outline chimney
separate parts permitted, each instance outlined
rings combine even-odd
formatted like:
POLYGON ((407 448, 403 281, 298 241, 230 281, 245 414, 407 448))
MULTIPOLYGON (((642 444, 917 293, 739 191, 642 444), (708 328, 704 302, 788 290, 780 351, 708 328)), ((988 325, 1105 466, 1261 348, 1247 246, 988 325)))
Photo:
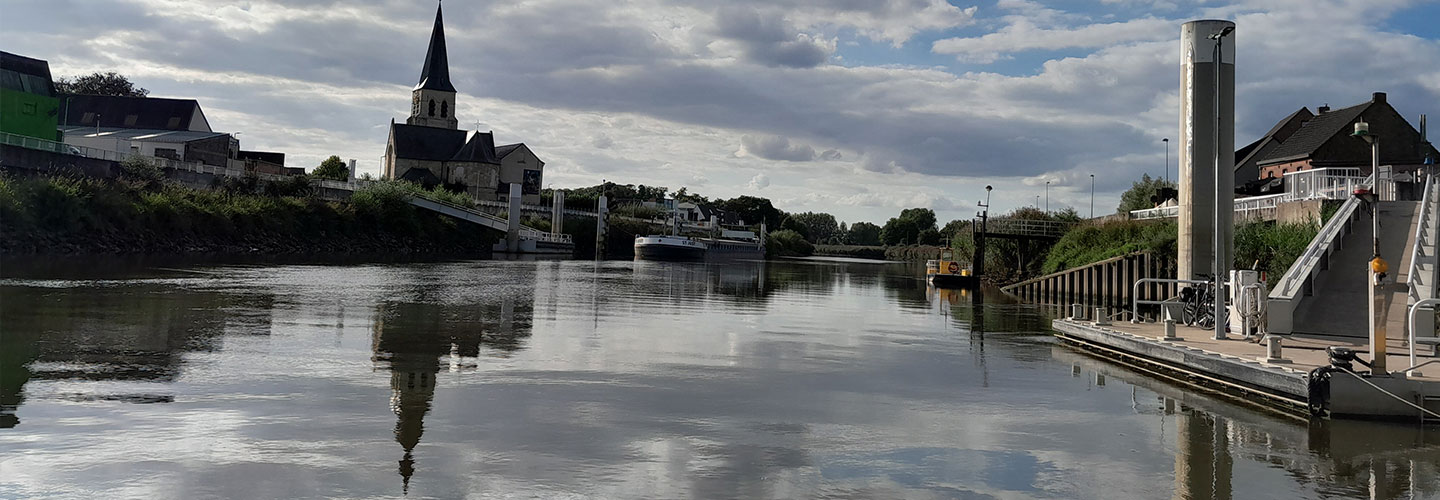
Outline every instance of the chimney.
POLYGON ((1323 105, 1317 109, 1317 114, 1324 114, 1330 111, 1331 109, 1327 102, 1325 105, 1323 105))
POLYGON ((1372 103, 1382 104, 1386 102, 1386 93, 1382 92, 1376 92, 1372 94, 1372 103))

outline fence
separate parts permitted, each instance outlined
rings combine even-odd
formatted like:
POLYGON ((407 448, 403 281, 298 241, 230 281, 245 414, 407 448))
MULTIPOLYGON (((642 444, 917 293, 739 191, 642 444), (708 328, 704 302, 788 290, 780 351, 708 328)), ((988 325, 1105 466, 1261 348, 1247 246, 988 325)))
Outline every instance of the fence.
MULTIPOLYGON (((1069 222, 1003 218, 991 218, 986 222, 985 229, 986 234, 1008 234, 1032 236, 1053 237, 1057 238, 1063 236, 1074 224, 1069 222)), ((982 227, 976 219, 971 226, 976 228, 982 227)))
POLYGON ((1001 290, 1034 303, 1067 305, 1080 302, 1088 306, 1099 306, 1122 310, 1128 308, 1134 299, 1157 300, 1172 296, 1179 290, 1173 285, 1157 283, 1142 287, 1131 287, 1137 280, 1151 278, 1172 278, 1177 270, 1173 260, 1157 258, 1148 252, 1137 252, 1046 275, 1003 287, 1001 290))
MULTIPOLYGON (((1273 219, 1280 203, 1314 199, 1340 200, 1349 198, 1356 188, 1371 184, 1370 177, 1361 176, 1358 168, 1321 168, 1284 174, 1285 193, 1269 195, 1237 198, 1233 200, 1237 219, 1273 219)), ((1130 211, 1130 218, 1137 220, 1179 217, 1179 206, 1170 206, 1130 211)), ((1388 184, 1392 193, 1394 184, 1388 184)), ((1394 199, 1392 195, 1386 199, 1394 199)))

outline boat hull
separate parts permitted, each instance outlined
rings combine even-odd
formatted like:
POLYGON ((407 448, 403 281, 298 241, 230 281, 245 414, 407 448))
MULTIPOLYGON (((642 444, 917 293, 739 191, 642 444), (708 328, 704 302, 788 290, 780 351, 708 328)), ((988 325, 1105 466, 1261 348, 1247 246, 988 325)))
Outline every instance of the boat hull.
POLYGON ((940 288, 975 288, 980 285, 979 277, 955 274, 929 274, 927 280, 934 286, 940 288))
POLYGON ((635 258, 642 260, 667 261, 705 261, 707 250, 703 244, 669 237, 644 237, 637 239, 634 246, 635 258))

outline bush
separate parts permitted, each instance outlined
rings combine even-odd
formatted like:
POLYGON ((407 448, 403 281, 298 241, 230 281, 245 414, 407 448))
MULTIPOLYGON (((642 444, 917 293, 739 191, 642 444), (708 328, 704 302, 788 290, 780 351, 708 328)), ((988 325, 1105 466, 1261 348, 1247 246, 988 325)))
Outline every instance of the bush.
POLYGON ((814 255, 820 255, 883 260, 886 258, 886 248, 882 246, 844 245, 814 245, 814 255))
POLYGON ((1267 273, 1267 285, 1273 287, 1278 280, 1298 258, 1318 233, 1319 227, 1314 224, 1297 223, 1279 224, 1268 222, 1256 222, 1240 225, 1235 232, 1235 256, 1233 264, 1235 269, 1255 269, 1267 273))
POLYGON ((779 256, 783 257, 808 256, 813 254, 815 248, 797 231, 783 229, 769 233, 766 248, 767 257, 779 256))
POLYGON ((1132 221, 1117 221, 1098 225, 1075 228, 1062 237, 1050 250, 1041 270, 1042 275, 1140 251, 1147 251, 1160 258, 1175 258, 1178 230, 1175 221, 1148 222, 1132 221))

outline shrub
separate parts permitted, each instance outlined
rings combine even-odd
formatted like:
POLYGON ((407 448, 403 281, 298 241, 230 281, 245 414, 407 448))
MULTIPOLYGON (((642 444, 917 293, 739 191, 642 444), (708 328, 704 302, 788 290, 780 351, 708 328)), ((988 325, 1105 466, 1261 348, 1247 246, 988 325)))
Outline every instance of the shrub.
POLYGON ((766 248, 767 257, 772 256, 790 257, 797 256, 808 256, 813 254, 814 248, 799 232, 783 229, 769 233, 766 248))
POLYGON ((1235 269, 1253 269, 1264 271, 1267 275, 1268 286, 1273 286, 1303 252, 1318 233, 1319 229, 1315 224, 1298 223, 1278 224, 1267 222, 1255 222, 1241 225, 1235 230, 1235 255, 1233 264, 1235 269))
POLYGON ((821 255, 871 259, 882 260, 886 259, 886 248, 882 246, 842 245, 814 245, 814 254, 821 255))
POLYGON ((1159 258, 1174 258, 1178 231, 1175 221, 1148 222, 1132 221, 1117 221, 1098 225, 1075 228, 1062 237, 1050 250, 1041 271, 1043 275, 1139 251, 1149 251, 1159 258))

